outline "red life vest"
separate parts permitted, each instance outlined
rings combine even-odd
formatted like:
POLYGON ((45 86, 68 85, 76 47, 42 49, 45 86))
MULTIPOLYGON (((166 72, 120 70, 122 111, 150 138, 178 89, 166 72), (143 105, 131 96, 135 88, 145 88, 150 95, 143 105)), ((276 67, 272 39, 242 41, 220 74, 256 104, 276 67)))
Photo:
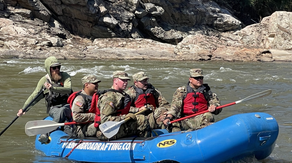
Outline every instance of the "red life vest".
POLYGON ((208 101, 205 97, 204 93, 211 89, 209 87, 209 86, 205 84, 198 88, 197 92, 194 91, 188 84, 187 87, 187 93, 183 101, 183 113, 186 115, 190 115, 199 112, 204 111, 208 109, 208 101))
POLYGON ((70 104, 70 109, 72 107, 73 103, 73 102, 76 97, 77 96, 82 92, 80 91, 75 91, 77 92, 73 92, 69 97, 68 96, 67 103, 70 104))
POLYGON ((124 115, 128 114, 130 109, 131 103, 132 102, 128 102, 126 106, 125 104, 125 107, 122 109, 118 109, 117 114, 118 115, 124 115))
POLYGON ((98 127, 100 123, 100 111, 98 107, 97 106, 98 99, 99 95, 99 93, 96 93, 92 96, 87 95, 83 94, 81 94, 81 91, 77 91, 77 92, 72 93, 69 97, 67 101, 70 105, 70 109, 72 107, 74 99, 79 95, 81 95, 85 101, 84 108, 86 113, 95 113, 94 127, 98 127))
POLYGON ((144 91, 142 89, 135 87, 137 86, 131 86, 135 89, 136 93, 136 97, 134 103, 134 107, 140 108, 141 107, 146 105, 147 104, 153 105, 155 109, 158 105, 156 100, 154 96, 154 94, 155 88, 150 84, 149 84, 147 89, 148 90, 144 91))
POLYGON ((95 113, 94 127, 95 127, 97 128, 101 122, 100 113, 100 111, 98 107, 97 106, 99 95, 98 93, 95 93, 92 98, 91 106, 89 110, 90 113, 95 113))

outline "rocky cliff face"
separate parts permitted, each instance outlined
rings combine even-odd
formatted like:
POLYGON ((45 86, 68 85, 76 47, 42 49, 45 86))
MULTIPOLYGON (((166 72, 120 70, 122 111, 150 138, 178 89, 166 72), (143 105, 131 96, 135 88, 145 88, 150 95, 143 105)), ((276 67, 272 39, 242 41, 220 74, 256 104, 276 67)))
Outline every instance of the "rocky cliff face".
POLYGON ((221 31, 227 31, 241 28, 241 22, 236 19, 226 10, 222 9, 215 3, 209 0, 152 0, 7 0, 7 4, 14 6, 20 6, 31 11, 31 17, 40 19, 54 26, 57 21, 73 34, 83 36, 90 38, 110 38, 114 37, 127 38, 149 38, 163 42, 175 44, 180 41, 186 36, 197 31, 201 31, 211 28, 221 31))
POLYGON ((0 50, 3 57, 38 58, 42 58, 52 55, 57 55, 61 58, 96 59, 155 59, 178 60, 216 60, 239 61, 292 61, 290 53, 291 45, 287 39, 291 37, 289 21, 292 13, 282 12, 277 12, 266 18, 260 23, 241 29, 242 23, 225 10, 212 1, 206 0, 48 0, 44 1, 38 0, 0 0, 0 50))

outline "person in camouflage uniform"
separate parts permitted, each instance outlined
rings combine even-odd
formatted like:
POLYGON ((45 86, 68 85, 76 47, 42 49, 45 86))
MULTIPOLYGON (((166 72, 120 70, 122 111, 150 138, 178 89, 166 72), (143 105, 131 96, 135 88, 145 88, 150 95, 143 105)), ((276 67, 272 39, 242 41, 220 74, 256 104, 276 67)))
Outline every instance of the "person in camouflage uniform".
POLYGON ((75 122, 80 123, 84 122, 88 122, 90 123, 80 124, 76 125, 73 132, 75 133, 78 138, 83 138, 86 136, 96 136, 97 129, 94 125, 95 116, 96 116, 95 112, 91 111, 91 107, 93 96, 94 94, 98 92, 98 83, 101 82, 95 75, 86 75, 81 79, 82 85, 83 83, 83 88, 81 92, 80 91, 73 95, 74 96, 71 101, 70 101, 73 119, 75 122))
POLYGON ((146 115, 148 119, 150 126, 151 129, 159 128, 163 128, 164 126, 163 124, 164 116, 163 116, 169 106, 169 104, 167 100, 162 96, 161 92, 154 88, 152 84, 148 82, 149 78, 146 73, 141 71, 137 73, 132 76, 134 84, 125 92, 130 95, 132 103, 131 104, 130 112, 135 113, 145 109, 146 107, 150 107, 152 109, 144 113, 144 115, 146 115))
MULTIPOLYGON (((129 95, 124 92, 130 79, 127 73, 123 71, 115 71, 113 74, 113 84, 111 88, 105 93, 101 95, 98 101, 98 107, 100 111, 101 124, 108 121, 114 121, 118 122, 125 119, 129 117, 130 120, 122 124, 117 134, 110 139, 117 139, 122 137, 135 135, 142 136, 147 136, 147 129, 149 126, 147 119, 144 115, 140 114, 141 115, 136 115, 132 113, 129 113, 131 102, 129 95)), ((97 137, 101 137, 98 135, 97 133, 97 137)))
POLYGON ((211 124, 214 120, 214 114, 216 115, 220 113, 223 109, 216 109, 217 106, 220 106, 220 102, 216 94, 211 92, 210 88, 207 84, 203 84, 203 71, 198 68, 190 70, 190 75, 188 84, 185 86, 179 87, 175 92, 173 96, 173 100, 172 101, 170 110, 166 113, 166 117, 163 122, 167 126, 169 121, 180 118, 207 110, 210 112, 202 114, 180 121, 181 123, 177 122, 172 124, 172 132, 176 131, 185 130, 196 130, 202 128, 211 124))

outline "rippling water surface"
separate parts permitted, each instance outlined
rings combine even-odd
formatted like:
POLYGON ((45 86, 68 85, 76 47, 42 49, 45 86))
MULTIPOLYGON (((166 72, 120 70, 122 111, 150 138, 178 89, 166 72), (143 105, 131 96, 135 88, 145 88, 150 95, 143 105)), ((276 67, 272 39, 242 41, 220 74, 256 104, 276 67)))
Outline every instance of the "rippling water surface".
MULTIPOLYGON (((93 73, 99 77, 102 81, 99 86, 99 89, 108 89, 112 83, 111 77, 114 70, 124 70, 131 75, 139 71, 146 71, 150 77, 150 81, 155 87, 161 91, 168 101, 172 101, 172 95, 175 89, 186 84, 188 80, 189 72, 189 68, 203 68, 205 77, 204 82, 209 84, 213 92, 217 93, 220 99, 222 104, 233 102, 241 99, 258 92, 268 89, 272 89, 272 94, 266 97, 241 103, 236 105, 225 108, 216 118, 217 121, 235 114, 251 112, 265 112, 270 114, 275 117, 279 124, 280 132, 273 153, 266 159, 260 162, 271 163, 287 163, 292 161, 292 103, 292 96, 291 83, 292 85, 291 63, 282 63, 234 62, 188 62, 180 61, 176 62, 160 61, 112 61, 84 60, 74 61, 62 60, 62 66, 61 70, 69 73, 72 77, 72 82, 74 91, 81 90, 81 77, 87 74, 93 73)), ((0 62, 0 113, 1 131, 15 118, 16 114, 35 87, 39 79, 45 74, 44 65, 44 60, 34 60, 2 59, 0 62)), ((1 161, 6 162, 62 162, 66 163, 73 162, 65 159, 45 157, 39 152, 34 149, 34 137, 28 137, 24 132, 24 126, 27 121, 43 119, 46 115, 46 110, 44 106, 44 101, 41 101, 25 115, 19 118, 0 138, 0 155, 1 161)))

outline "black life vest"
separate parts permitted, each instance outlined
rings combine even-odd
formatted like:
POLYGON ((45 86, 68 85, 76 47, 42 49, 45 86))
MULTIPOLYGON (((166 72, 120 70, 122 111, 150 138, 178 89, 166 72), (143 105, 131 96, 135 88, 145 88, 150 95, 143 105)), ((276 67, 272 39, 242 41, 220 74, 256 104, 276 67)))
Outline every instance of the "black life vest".
POLYGON ((81 93, 81 91, 77 91, 77 92, 72 93, 69 97, 67 101, 70 105, 70 109, 72 107, 74 99, 79 95, 81 95, 83 98, 85 102, 83 106, 84 109, 86 113, 95 113, 94 127, 95 126, 97 128, 101 122, 100 121, 100 110, 97 106, 99 96, 107 91, 99 91, 92 96, 86 95, 81 93))
POLYGON ((77 92, 73 92, 69 97, 67 101, 68 104, 70 104, 70 108, 72 108, 73 102, 76 97, 80 95, 81 96, 82 96, 85 102, 84 101, 83 107, 85 112, 89 112, 90 106, 91 108, 92 98, 93 100, 92 96, 87 95, 80 93, 83 91, 75 91, 77 92))
MULTIPOLYGON (((45 94, 45 98, 47 109, 47 114, 52 106, 60 105, 64 106, 63 105, 67 104, 67 100, 71 93, 72 95, 73 91, 72 88, 70 93, 59 93, 52 91, 48 92, 50 93, 45 94)), ((54 87, 64 87, 64 84, 62 83, 49 83, 54 87)))

